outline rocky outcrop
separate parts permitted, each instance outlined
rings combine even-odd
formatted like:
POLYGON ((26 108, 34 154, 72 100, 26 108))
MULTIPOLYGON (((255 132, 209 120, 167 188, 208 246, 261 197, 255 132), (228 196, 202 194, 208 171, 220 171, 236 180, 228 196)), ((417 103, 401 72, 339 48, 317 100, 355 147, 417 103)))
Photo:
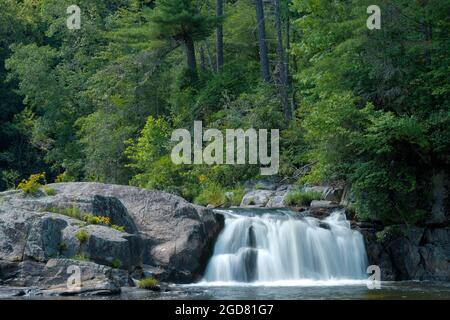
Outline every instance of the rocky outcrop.
POLYGON ((431 214, 426 223, 429 225, 439 226, 440 225, 448 225, 450 222, 450 178, 448 172, 440 171, 432 175, 431 180, 432 190, 431 188, 432 196, 432 205, 431 214))
POLYGON ((335 202, 339 203, 340 202, 343 195, 343 193, 344 189, 339 187, 325 186, 313 186, 307 185, 302 188, 302 191, 307 192, 316 192, 322 194, 322 199, 326 201, 335 202))
POLYGON ((10 262, 0 261, 0 270, 4 270, 1 276, 3 280, 1 284, 9 287, 24 288, 22 293, 18 292, 16 295, 35 295, 74 295, 78 294, 91 295, 109 295, 119 293, 121 287, 130 283, 124 283, 123 279, 128 277, 124 270, 116 270, 109 267, 91 262, 68 259, 51 259, 45 264, 30 260, 26 260, 21 262, 10 262))
POLYGON ((369 263, 380 266, 382 274, 382 280, 419 280, 450 281, 450 228, 426 228, 399 226, 392 226, 379 231, 374 228, 367 227, 358 229, 364 234, 369 263))
POLYGON ((275 191, 269 190, 254 190, 245 194, 243 198, 241 203, 241 207, 265 207, 273 195, 274 195, 275 191))
MULTIPOLYGON (((223 217, 208 209, 191 204, 180 197, 162 192, 141 189, 133 187, 95 183, 64 183, 50 185, 56 192, 56 196, 28 196, 19 191, 0 193, 0 280, 9 285, 35 285, 34 279, 47 279, 54 270, 47 264, 55 258, 65 258, 58 260, 59 265, 71 258, 89 258, 89 264, 98 265, 99 273, 108 274, 105 279, 110 279, 109 273, 119 270, 136 277, 145 276, 144 269, 160 270, 154 274, 162 280, 182 282, 193 281, 202 271, 211 252, 213 243, 223 226, 223 217), (97 216, 105 216, 110 218, 111 225, 89 224, 70 214, 70 211, 90 213, 97 216), (110 225, 123 227, 114 229, 110 225)), ((128 275, 122 282, 131 282, 128 275)), ((40 281, 36 284, 48 284, 44 280, 40 281)))
MULTIPOLYGON (((255 207, 278 208, 286 207, 285 200, 289 192, 297 188, 293 185, 282 184, 278 185, 266 182, 257 184, 251 189, 249 189, 243 198, 240 206, 248 208, 255 207)), ((322 194, 322 200, 331 203, 336 204, 340 202, 343 194, 344 188, 327 186, 317 186, 305 185, 301 190, 304 192, 316 192, 322 194)), ((320 202, 315 208, 319 208, 320 202)), ((325 209, 329 207, 327 204, 325 209)), ((325 205, 325 202, 321 203, 325 205)))

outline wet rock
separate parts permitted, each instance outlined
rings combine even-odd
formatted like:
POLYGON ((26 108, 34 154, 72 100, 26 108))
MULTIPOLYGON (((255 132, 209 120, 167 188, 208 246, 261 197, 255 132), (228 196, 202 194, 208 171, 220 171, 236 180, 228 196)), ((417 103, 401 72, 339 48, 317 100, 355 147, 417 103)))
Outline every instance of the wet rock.
POLYGON ((241 207, 265 207, 269 201, 271 197, 275 194, 275 192, 271 190, 254 190, 245 194, 243 198, 241 203, 241 207))
POLYGON ((318 218, 323 218, 329 215, 340 206, 336 203, 331 201, 321 200, 312 200, 309 209, 306 210, 307 214, 318 218))
POLYGON ((432 205, 430 217, 427 219, 426 223, 429 225, 434 225, 443 226, 447 225, 450 221, 450 212, 449 207, 450 203, 449 199, 450 187, 450 180, 448 172, 444 171, 439 171, 432 175, 431 182, 432 186, 431 190, 432 194, 432 205))
POLYGON ((324 200, 312 200, 310 206, 311 209, 320 208, 335 208, 339 207, 338 203, 330 201, 324 200))
POLYGON ((396 270, 394 268, 390 255, 380 242, 378 242, 376 236, 375 229, 360 229, 356 229, 361 232, 364 238, 366 251, 368 258, 368 265, 376 265, 380 267, 382 281, 392 281, 396 280, 397 274, 396 270))
POLYGON ((417 280, 450 281, 450 266, 448 262, 450 257, 449 242, 450 244, 450 233, 448 233, 448 228, 439 228, 427 229, 416 227, 397 226, 396 228, 390 227, 394 231, 390 232, 382 231, 387 234, 381 238, 375 234, 381 235, 381 233, 376 233, 375 229, 360 229, 364 236, 366 245, 366 250, 369 259, 369 263, 379 265, 382 272, 382 279, 388 278, 390 280, 417 280))

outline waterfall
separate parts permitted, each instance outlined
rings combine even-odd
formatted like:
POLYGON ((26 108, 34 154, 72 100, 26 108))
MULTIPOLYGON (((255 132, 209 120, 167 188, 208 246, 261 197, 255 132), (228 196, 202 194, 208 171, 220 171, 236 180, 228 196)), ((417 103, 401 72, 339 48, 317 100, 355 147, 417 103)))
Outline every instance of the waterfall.
POLYGON ((325 219, 321 220, 285 210, 270 211, 258 210, 247 211, 242 210, 224 210, 220 211, 225 215, 225 226, 215 245, 213 255, 208 264, 203 278, 203 282, 268 282, 290 280, 315 280, 366 279, 367 258, 363 238, 360 232, 351 229, 343 210, 337 210, 325 219))

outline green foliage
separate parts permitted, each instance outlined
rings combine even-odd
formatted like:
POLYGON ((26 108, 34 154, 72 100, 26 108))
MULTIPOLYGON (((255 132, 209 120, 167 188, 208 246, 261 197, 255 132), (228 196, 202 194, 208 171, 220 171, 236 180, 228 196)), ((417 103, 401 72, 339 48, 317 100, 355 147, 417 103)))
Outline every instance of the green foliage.
POLYGON ((74 206, 69 207, 65 208, 53 207, 53 206, 45 209, 46 211, 60 214, 64 215, 80 220, 84 220, 84 217, 85 213, 81 211, 78 207, 74 206))
POLYGON ((125 232, 125 228, 124 226, 120 226, 118 225, 112 224, 110 227, 120 232, 125 232))
POLYGON ((111 263, 111 266, 116 269, 120 269, 120 268, 122 264, 120 260, 116 258, 114 258, 111 263))
POLYGON ((391 237, 400 235, 402 234, 400 229, 398 225, 392 225, 386 227, 382 230, 376 233, 377 242, 382 243, 387 240, 391 237))
POLYGON ((75 236, 78 240, 81 243, 79 244, 84 244, 88 239, 89 238, 89 234, 84 230, 80 230, 76 232, 75 236))
POLYGON ((72 257, 73 260, 81 261, 82 262, 86 262, 90 261, 89 255, 88 257, 87 255, 82 253, 83 254, 78 254, 72 257))
POLYGON ((66 173, 68 172, 64 172, 56 176, 55 181, 55 183, 61 183, 74 181, 75 180, 66 173))
POLYGON ((28 180, 23 180, 19 183, 18 188, 25 192, 27 194, 36 194, 39 189, 45 184, 45 173, 40 173, 38 174, 34 174, 30 176, 28 180))
POLYGON ((284 201, 285 205, 292 206, 309 206, 313 200, 320 200, 323 198, 321 193, 320 192, 312 191, 302 191, 296 190, 298 191, 290 191, 287 195, 284 201))
POLYGON ((10 169, 11 170, 6 170, 1 172, 1 179, 3 182, 6 189, 14 189, 16 185, 16 183, 19 179, 20 177, 20 173, 17 171, 10 169))
POLYGON ((205 206, 209 204, 210 204, 216 207, 220 206, 225 204, 227 200, 225 196, 225 192, 223 188, 218 184, 216 183, 211 183, 213 184, 208 184, 204 186, 199 195, 198 195, 194 201, 196 203, 205 206))
POLYGON ((201 40, 205 38, 211 33, 215 23, 218 20, 213 16, 208 16, 201 13, 198 5, 195 0, 157 0, 155 9, 152 16, 152 20, 155 24, 155 38, 172 38, 176 40, 184 40, 189 37, 193 40, 201 40))
POLYGON ((76 206, 72 206, 67 208, 51 207, 47 208, 44 210, 51 212, 60 214, 71 217, 75 219, 83 221, 88 224, 96 225, 98 224, 110 227, 122 232, 124 232, 124 226, 112 225, 111 220, 108 216, 101 216, 95 215, 91 213, 84 212, 76 206))
MULTIPOLYGON (((280 175, 288 182, 341 183, 351 186, 358 218, 381 220, 386 223, 415 223, 425 218, 433 204, 431 176, 449 167, 450 133, 450 89, 448 73, 450 45, 448 38, 450 4, 446 1, 381 0, 378 4, 382 9, 382 29, 369 31, 366 26, 368 0, 295 0, 281 3, 284 34, 288 20, 290 27, 288 66, 289 96, 296 117, 285 129, 279 95, 279 68, 274 63, 276 34, 272 23, 266 23, 266 27, 273 84, 261 83, 254 3, 250 1, 225 1, 226 17, 221 22, 216 18, 213 3, 191 0, 167 0, 147 1, 109 0, 103 1, 81 0, 77 3, 83 10, 81 29, 75 32, 65 27, 67 0, 24 1, 0 0, 0 153, 0 190, 16 186, 19 181, 36 172, 47 172, 49 181, 94 181, 132 185, 176 193, 190 201, 238 204, 241 192, 236 192, 236 199, 222 198, 226 191, 258 177, 259 167, 247 165, 174 165, 170 158, 170 133, 177 128, 192 129, 192 120, 202 120, 205 128, 281 128, 281 150, 280 175), (223 21, 225 48, 225 64, 217 71, 215 67, 214 27, 223 21), (186 57, 196 58, 197 70, 186 71, 186 57)), ((35 193, 44 182, 25 180, 20 184, 26 193, 35 193)), ((70 209, 65 213, 84 221, 85 213, 70 209)), ((104 223, 93 217, 87 216, 91 223, 104 223)), ((274 17, 266 10, 267 22, 274 17)))
POLYGON ((142 289, 148 289, 150 290, 159 288, 159 281, 151 277, 146 277, 148 278, 144 278, 138 281, 138 287, 142 289))
POLYGON ((110 218, 105 216, 97 216, 90 214, 84 214, 83 219, 85 221, 89 224, 100 224, 108 226, 110 225, 110 218))
POLYGON ((245 188, 241 186, 238 186, 238 187, 228 191, 229 194, 232 194, 228 197, 227 195, 226 198, 226 204, 232 206, 238 206, 240 205, 245 194, 245 188))
MULTIPOLYGON (((139 172, 145 172, 156 161, 169 152, 170 130, 167 122, 160 118, 156 119, 150 116, 141 132, 140 136, 136 141, 130 140, 128 142, 128 146, 125 153, 130 159, 130 164, 127 166, 139 172)), ((139 181, 139 176, 135 178, 139 181)))
POLYGON ((55 196, 56 194, 56 193, 55 189, 47 186, 44 186, 43 189, 45 193, 49 196, 55 196))
POLYGON ((440 78, 450 57, 447 53, 449 45, 441 31, 432 35, 412 25, 419 20, 433 30, 443 30, 438 25, 449 25, 439 11, 449 9, 449 4, 434 5, 416 2, 402 1, 396 3, 386 0, 379 4, 383 11, 383 29, 389 32, 367 32, 364 13, 370 2, 366 1, 354 1, 344 2, 320 0, 294 0, 291 8, 302 17, 294 23, 294 28, 301 33, 301 40, 293 45, 293 53, 300 64, 299 71, 295 76, 303 97, 297 114, 304 120, 299 124, 303 129, 304 140, 308 145, 305 159, 314 166, 301 181, 318 182, 343 181, 351 184, 358 218, 381 220, 386 223, 416 223, 424 218, 431 207, 430 186, 430 176, 448 166, 448 158, 441 147, 448 147, 448 131, 441 125, 448 122, 447 107, 449 99, 448 79, 440 78), (430 42, 420 42, 411 39, 425 39, 430 42), (441 115, 437 121, 436 113, 441 115), (441 83, 434 82, 439 78, 441 83))

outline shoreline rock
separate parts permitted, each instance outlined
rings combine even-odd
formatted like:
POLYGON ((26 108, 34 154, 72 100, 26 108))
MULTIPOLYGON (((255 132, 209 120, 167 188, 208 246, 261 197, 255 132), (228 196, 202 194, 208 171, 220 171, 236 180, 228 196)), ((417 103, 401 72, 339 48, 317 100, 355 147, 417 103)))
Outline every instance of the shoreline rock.
MULTIPOLYGON (((89 290, 90 294, 115 294, 120 291, 120 286, 132 283, 131 277, 145 277, 145 265, 161 271, 153 275, 160 281, 192 282, 202 273, 212 252, 214 241, 223 227, 223 216, 205 208, 191 204, 180 197, 162 192, 148 190, 127 186, 111 185, 96 183, 62 183, 49 185, 57 192, 54 196, 41 195, 36 197, 26 195, 19 191, 0 193, 0 285, 25 286, 44 285, 40 290, 51 290, 56 294, 68 294, 63 288, 45 288, 50 271, 49 267, 55 260, 62 261, 69 260, 76 265, 87 263, 90 267, 82 266, 92 274, 97 270, 104 270, 103 275, 117 274, 112 282, 95 290, 89 290), (112 224, 123 227, 124 231, 113 229, 109 225, 91 224, 66 215, 64 208, 76 208, 76 211, 109 218, 112 224), (70 259, 78 256, 90 258, 88 262, 70 259)), ((93 279, 99 278, 96 274, 93 279)), ((66 279, 70 276, 65 274, 66 279)))

